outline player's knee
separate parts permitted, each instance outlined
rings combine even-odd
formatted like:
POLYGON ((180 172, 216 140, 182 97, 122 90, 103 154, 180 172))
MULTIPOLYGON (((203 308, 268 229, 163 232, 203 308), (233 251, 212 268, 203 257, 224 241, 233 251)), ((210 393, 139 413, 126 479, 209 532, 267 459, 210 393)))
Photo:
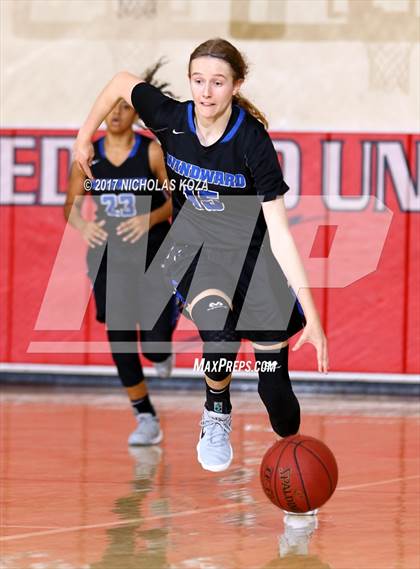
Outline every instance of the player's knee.
POLYGON ((153 363, 159 363, 165 361, 171 354, 171 334, 169 330, 152 330, 154 331, 145 330, 140 333, 142 351, 144 356, 153 363))
POLYGON ((204 345, 203 349, 206 355, 211 354, 232 353, 236 353, 239 348, 240 342, 240 335, 235 329, 232 312, 225 299, 215 296, 211 296, 203 299, 196 304, 193 309, 192 316, 204 345), (216 309, 213 305, 217 305, 216 309))
POLYGON ((113 353, 112 356, 115 364, 117 368, 118 374, 124 387, 131 387, 144 380, 143 370, 137 353, 113 353))
POLYGON ((191 313, 192 318, 197 327, 201 331, 221 331, 226 327, 231 311, 230 307, 226 299, 218 295, 208 295, 197 302, 193 307, 191 313))

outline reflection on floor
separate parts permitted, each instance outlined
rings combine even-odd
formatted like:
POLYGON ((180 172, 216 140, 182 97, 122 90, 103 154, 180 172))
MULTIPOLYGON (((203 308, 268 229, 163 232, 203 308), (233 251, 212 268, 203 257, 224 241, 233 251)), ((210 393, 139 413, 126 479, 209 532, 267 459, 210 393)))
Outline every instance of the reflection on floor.
POLYGON ((260 458, 275 439, 257 394, 233 394, 234 414, 232 441, 235 457, 230 470, 220 473, 204 472, 196 461, 195 448, 202 403, 201 396, 189 393, 158 393, 154 398, 166 437, 158 447, 127 449, 126 438, 134 423, 123 394, 112 390, 16 389, 6 389, 2 397, 1 434, 2 516, 1 569, 359 569, 419 569, 419 422, 417 401, 378 397, 301 397, 303 416, 302 432, 323 439, 336 455, 341 475, 336 493, 316 517, 286 517, 266 499, 260 487, 258 473, 260 458))

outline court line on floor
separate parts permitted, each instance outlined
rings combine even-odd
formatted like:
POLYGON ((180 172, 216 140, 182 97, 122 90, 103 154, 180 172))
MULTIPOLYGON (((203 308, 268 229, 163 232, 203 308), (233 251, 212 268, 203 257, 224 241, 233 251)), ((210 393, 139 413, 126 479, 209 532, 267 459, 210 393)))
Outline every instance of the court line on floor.
POLYGON ((200 514, 205 514, 214 511, 233 508, 243 505, 244 504, 232 503, 201 509, 189 510, 181 512, 170 513, 147 517, 142 517, 104 523, 79 526, 75 526, 64 528, 60 528, 38 532, 34 532, 0 537, 1 542, 16 540, 32 537, 36 537, 64 533, 92 529, 110 528, 112 527, 130 525, 147 522, 160 520, 166 518, 175 518, 200 514))
POLYGON ((23 525, 19 525, 13 524, 15 525, 2 525, 1 524, 0 529, 7 528, 11 528, 30 529, 43 529, 41 530, 57 529, 56 526, 39 526, 23 525))
MULTIPOLYGON (((201 509, 187 510, 182 512, 178 512, 146 517, 142 517, 104 523, 53 529, 44 531, 36 532, 0 537, 0 542, 11 541, 33 537, 38 537, 57 534, 66 533, 91 529, 98 529, 115 527, 160 520, 167 518, 172 519, 185 516, 189 516, 199 514, 205 514, 214 511, 235 508, 245 504, 232 503, 201 509)), ((337 487, 337 491, 343 491, 366 487, 388 484, 395 482, 417 479, 420 478, 420 475, 412 475, 414 476, 402 477, 355 485, 341 487, 337 487)), ((256 505, 261 502, 255 502, 256 505)))
POLYGON ((393 483, 393 482, 406 481, 420 478, 420 475, 412 475, 412 476, 389 479, 369 483, 365 483, 356 485, 337 487, 337 491, 341 491, 350 490, 367 487, 393 483))

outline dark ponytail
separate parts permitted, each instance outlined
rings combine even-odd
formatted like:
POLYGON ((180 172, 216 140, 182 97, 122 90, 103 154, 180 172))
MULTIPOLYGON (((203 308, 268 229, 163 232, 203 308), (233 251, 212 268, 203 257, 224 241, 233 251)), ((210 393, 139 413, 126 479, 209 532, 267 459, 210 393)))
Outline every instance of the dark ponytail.
POLYGON ((161 67, 167 63, 167 60, 162 56, 158 61, 151 66, 146 69, 141 75, 142 79, 146 82, 149 83, 163 92, 164 94, 174 98, 173 94, 168 88, 170 84, 168 82, 160 81, 156 80, 155 76, 157 72, 161 67))

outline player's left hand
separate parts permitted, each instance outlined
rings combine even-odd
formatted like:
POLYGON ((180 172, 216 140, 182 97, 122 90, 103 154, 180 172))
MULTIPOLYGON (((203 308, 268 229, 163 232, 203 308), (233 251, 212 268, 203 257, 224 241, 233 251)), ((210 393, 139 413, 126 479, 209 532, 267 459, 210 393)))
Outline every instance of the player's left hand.
POLYGON ((292 350, 292 351, 296 351, 305 343, 310 343, 315 347, 317 354, 318 371, 321 372, 328 373, 329 364, 328 355, 327 339, 322 328, 321 322, 317 319, 313 321, 308 321, 301 335, 292 350))
POLYGON ((73 161, 77 163, 80 170, 83 173, 91 180, 93 179, 93 175, 90 168, 94 157, 94 149, 93 145, 90 140, 84 139, 78 136, 73 146, 73 161))
POLYGON ((117 227, 116 232, 121 238, 122 236, 122 241, 127 242, 134 243, 138 241, 143 235, 149 231, 149 220, 150 216, 147 214, 142 214, 144 215, 135 216, 121 223, 117 227))

